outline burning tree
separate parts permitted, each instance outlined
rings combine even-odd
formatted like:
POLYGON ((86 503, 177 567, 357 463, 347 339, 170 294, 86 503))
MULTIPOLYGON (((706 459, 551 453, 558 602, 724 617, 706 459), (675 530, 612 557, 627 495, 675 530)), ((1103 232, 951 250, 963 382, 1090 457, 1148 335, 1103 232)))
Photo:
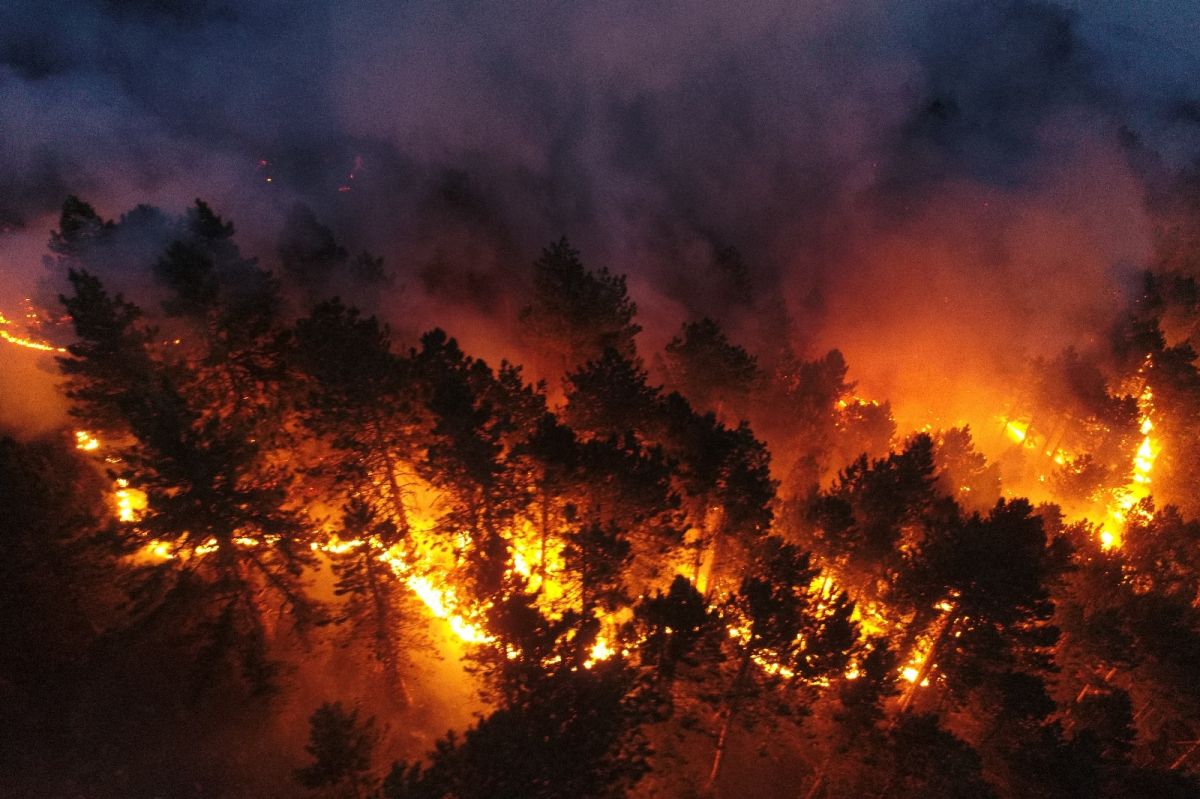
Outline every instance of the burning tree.
POLYGON ((844 594, 829 595, 822 589, 813 587, 819 572, 811 566, 809 555, 776 538, 766 538, 739 588, 722 611, 730 626, 732 676, 723 692, 719 729, 707 783, 710 788, 717 783, 732 724, 756 689, 782 681, 792 686, 844 673, 852 658, 858 631, 851 619, 853 605, 844 594))
POLYGON ((145 496, 145 509, 129 530, 127 541, 133 546, 155 545, 140 592, 141 624, 166 625, 196 648, 197 663, 215 665, 233 652, 251 684, 262 691, 271 685, 273 670, 267 656, 268 629, 258 593, 264 590, 277 595, 300 628, 315 622, 319 608, 304 591, 300 573, 313 561, 309 549, 310 534, 289 502, 290 474, 269 460, 266 441, 257 436, 274 421, 261 418, 266 403, 254 408, 241 398, 247 386, 234 380, 223 385, 240 393, 218 397, 212 383, 199 391, 192 366, 157 350, 155 331, 140 324, 141 310, 118 296, 109 296, 97 278, 85 272, 70 272, 73 295, 62 297, 79 339, 60 362, 78 419, 110 440, 120 463, 115 477, 145 496))

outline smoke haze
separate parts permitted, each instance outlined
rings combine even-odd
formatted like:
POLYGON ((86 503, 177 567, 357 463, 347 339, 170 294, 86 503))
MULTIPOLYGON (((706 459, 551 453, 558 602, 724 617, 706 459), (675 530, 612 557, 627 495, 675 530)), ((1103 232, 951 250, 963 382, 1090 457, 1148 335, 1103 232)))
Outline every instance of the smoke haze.
MULTIPOLYGON (((1197 33, 1200 9, 1171 2, 1133 13, 1123 3, 967 3, 527 4, 260 2, 117 0, 15 0, 0 12, 0 229, 0 307, 10 308, 42 278, 41 251, 66 193, 77 193, 114 218, 143 201, 177 214, 199 196, 238 224, 241 247, 272 267, 280 228, 296 201, 306 203, 346 247, 381 254, 395 279, 391 291, 356 299, 389 318, 406 339, 437 323, 484 357, 522 359, 515 312, 523 302, 529 265, 545 243, 566 233, 589 265, 627 274, 640 312, 642 354, 656 353, 684 320, 713 315, 742 343, 763 354, 790 342, 802 355, 840 346, 864 391, 893 398, 901 425, 962 421, 987 401, 978 390, 1030 355, 1098 342, 1152 256, 1163 194, 1200 149, 1197 33), (748 292, 731 292, 719 254, 734 246, 749 270, 748 292)), ((128 263, 130 286, 149 273, 150 263, 128 263)))

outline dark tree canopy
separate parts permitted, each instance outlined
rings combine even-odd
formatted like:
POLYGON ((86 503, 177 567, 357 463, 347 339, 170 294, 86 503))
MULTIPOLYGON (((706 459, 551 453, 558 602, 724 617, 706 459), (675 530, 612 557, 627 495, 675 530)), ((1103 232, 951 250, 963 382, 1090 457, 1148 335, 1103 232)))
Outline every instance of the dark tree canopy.
POLYGON ((635 337, 641 328, 634 321, 637 306, 628 298, 625 277, 612 275, 605 267, 596 272, 588 270, 579 259, 579 252, 573 249, 565 237, 546 248, 534 266, 531 303, 522 310, 520 316, 534 342, 559 356, 560 362, 552 365, 564 372, 599 357, 608 348, 623 357, 636 357, 635 337))

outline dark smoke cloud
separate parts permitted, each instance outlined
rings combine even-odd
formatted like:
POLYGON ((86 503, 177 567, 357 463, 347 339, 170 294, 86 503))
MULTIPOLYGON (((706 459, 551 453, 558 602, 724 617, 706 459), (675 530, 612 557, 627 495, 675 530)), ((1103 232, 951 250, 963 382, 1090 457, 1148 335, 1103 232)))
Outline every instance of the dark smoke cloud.
MULTIPOLYGON (((451 2, 10 0, 0 12, 0 222, 11 232, 0 240, 0 290, 22 290, 39 266, 30 256, 67 191, 84 194, 112 217, 143 201, 178 212, 200 195, 239 224, 244 248, 272 264, 280 228, 297 201, 307 204, 351 252, 365 247, 386 257, 397 288, 377 303, 410 335, 426 324, 442 323, 490 355, 513 354, 521 342, 512 327, 531 261, 542 244, 566 232, 591 264, 627 273, 642 314, 644 349, 654 351, 689 317, 716 315, 741 339, 763 351, 788 339, 802 350, 841 345, 867 388, 893 394, 1009 367, 1006 359, 1096 337, 1150 252, 1154 218, 1145 201, 1150 168, 1167 175, 1193 161, 1200 143, 1196 6, 1164 2, 1132 13, 1124 3, 967 2, 529 3, 506 5, 451 2), (733 245, 749 271, 749 296, 729 292, 720 254, 733 245)), ((946 415, 977 403, 947 399, 946 415)))

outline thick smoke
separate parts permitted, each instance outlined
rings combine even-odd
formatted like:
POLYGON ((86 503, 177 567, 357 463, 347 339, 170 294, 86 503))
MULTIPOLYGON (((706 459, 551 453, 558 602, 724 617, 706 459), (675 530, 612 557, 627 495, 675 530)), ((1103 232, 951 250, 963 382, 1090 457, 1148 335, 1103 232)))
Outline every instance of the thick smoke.
POLYGON ((1004 392, 1004 375, 1029 355, 1096 343, 1151 257, 1156 206, 1146 200, 1200 149, 1195 32, 1200 13, 1194 6, 1164 3, 1136 14, 1117 2, 1069 6, 1020 0, 992 3, 533 3, 514 5, 420 2, 65 0, 13 0, 0 13, 0 230, 0 310, 31 291, 41 272, 37 253, 65 195, 74 191, 113 217, 144 201, 178 213, 199 195, 238 224, 243 248, 273 267, 280 227, 300 200, 349 248, 383 255, 394 287, 369 301, 410 337, 432 323, 447 327, 481 355, 521 357, 516 320, 530 263, 542 245, 565 232, 591 265, 626 273, 641 312, 643 352, 656 352, 685 319, 714 315, 750 348, 766 353, 787 342, 806 355, 841 346, 865 392, 894 398, 903 424, 965 421, 1004 392), (731 291, 730 258, 744 264, 748 278, 731 291))

